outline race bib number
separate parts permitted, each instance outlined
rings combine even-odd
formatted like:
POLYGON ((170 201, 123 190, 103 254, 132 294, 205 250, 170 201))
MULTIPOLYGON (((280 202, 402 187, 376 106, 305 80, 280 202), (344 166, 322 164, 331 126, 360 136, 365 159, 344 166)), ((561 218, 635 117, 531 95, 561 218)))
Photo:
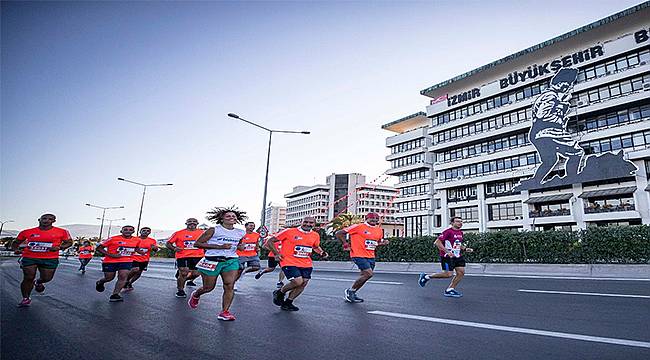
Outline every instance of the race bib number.
POLYGON ((147 248, 140 248, 138 249, 146 254, 147 252, 148 254, 149 249, 147 248))
POLYGON ((90 251, 86 250, 84 250, 80 252, 80 254, 85 255, 90 254, 90 251))
POLYGON ((117 250, 117 254, 121 256, 133 256, 131 255, 135 252, 135 248, 127 247, 119 247, 117 250))
POLYGON ((245 243, 244 251, 254 251, 256 248, 256 243, 245 243))
POLYGON ((184 241, 184 249, 189 250, 190 250, 199 249, 193 245, 195 245, 195 241, 193 240, 191 241, 187 240, 189 241, 184 241))
POLYGON ((294 247, 294 257, 299 258, 309 258, 311 255, 312 251, 312 247, 306 246, 301 246, 299 245, 294 247))
POLYGON ((452 251, 453 256, 457 258, 460 257, 461 253, 461 242, 459 241, 455 241, 451 251, 452 251))
POLYGON ((378 244, 378 241, 374 240, 366 239, 365 242, 365 249, 368 250, 375 250, 378 244))
POLYGON ((49 242, 29 242, 28 245, 30 251, 35 252, 48 252, 51 248, 53 244, 49 242))
POLYGON ((211 261, 204 258, 203 258, 197 263, 196 267, 199 269, 207 271, 215 271, 219 263, 215 261, 211 261))

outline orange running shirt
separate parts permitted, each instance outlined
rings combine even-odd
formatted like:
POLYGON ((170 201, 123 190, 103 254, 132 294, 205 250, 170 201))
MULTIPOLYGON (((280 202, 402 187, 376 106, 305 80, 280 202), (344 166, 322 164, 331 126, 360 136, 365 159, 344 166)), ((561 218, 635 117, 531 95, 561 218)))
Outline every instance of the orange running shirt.
POLYGON ((137 237, 126 238, 122 235, 114 236, 100 243, 106 248, 106 252, 110 254, 118 254, 122 256, 115 258, 106 256, 102 259, 103 263, 112 263, 133 262, 132 258, 136 248, 140 246, 140 239, 137 237))
MULTIPOLYGON (((281 252, 282 247, 282 243, 281 242, 276 244, 275 244, 280 252, 281 252)), ((269 251, 268 257, 276 258, 275 257, 275 253, 272 252, 274 251, 269 251)))
POLYGON ((316 232, 312 231, 308 232, 303 231, 298 228, 291 228, 282 231, 275 236, 275 237, 281 241, 282 247, 280 251, 283 258, 280 262, 280 266, 294 266, 304 268, 308 268, 313 266, 311 256, 314 247, 318 247, 320 244, 320 235, 316 232))
POLYGON ((142 262, 146 262, 150 260, 150 254, 152 245, 156 245, 158 243, 155 239, 148 237, 145 239, 137 238, 141 240, 140 241, 139 247, 141 251, 145 251, 146 253, 145 255, 141 255, 137 253, 134 253, 132 257, 132 261, 142 262))
POLYGON ((383 229, 379 226, 371 226, 366 223, 351 225, 343 230, 349 235, 351 246, 350 257, 370 258, 375 258, 375 249, 383 237, 383 229))
POLYGON ((93 257, 94 249, 92 246, 83 246, 78 249, 79 254, 78 256, 79 258, 80 259, 86 259, 91 258, 93 257))
POLYGON ((258 256, 256 248, 260 237, 259 233, 253 232, 251 233, 246 233, 242 241, 245 246, 244 250, 237 250, 237 256, 249 257, 258 256))
POLYGON ((21 231, 16 238, 21 242, 22 245, 28 245, 22 249, 22 257, 26 258, 49 259, 58 259, 59 255, 59 251, 50 251, 51 247, 60 246, 63 241, 67 240, 71 240, 71 236, 67 230, 61 228, 53 227, 48 230, 42 230, 37 227, 21 231))
POLYGON ((202 234, 204 230, 196 230, 192 231, 184 229, 174 233, 170 238, 168 242, 183 250, 175 253, 175 258, 186 258, 195 257, 202 258, 204 255, 204 250, 194 247, 195 242, 202 234))

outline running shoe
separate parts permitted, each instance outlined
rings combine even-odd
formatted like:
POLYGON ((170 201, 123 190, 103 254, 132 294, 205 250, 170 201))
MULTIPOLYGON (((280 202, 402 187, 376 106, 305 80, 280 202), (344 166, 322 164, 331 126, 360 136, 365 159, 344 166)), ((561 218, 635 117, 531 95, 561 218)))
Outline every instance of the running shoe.
POLYGON ((118 294, 112 294, 109 298, 109 302, 119 302, 123 301, 123 298, 118 294))
POLYGON ((85 274, 86 270, 84 269, 80 271, 82 272, 80 273, 85 274))
POLYGON ((278 282, 277 284, 276 282, 276 287, 277 289, 281 289, 284 285, 284 283, 282 282, 278 282))
POLYGON ((192 287, 196 287, 197 285, 191 280, 190 280, 186 282, 186 286, 192 287))
POLYGON ((256 280, 259 280, 263 274, 263 273, 264 272, 260 271, 254 276, 256 280))
POLYGON ((287 311, 297 311, 300 309, 294 305, 293 304, 291 300, 287 300, 282 304, 281 309, 287 311))
POLYGON ((359 303, 364 302, 364 299, 360 298, 355 291, 354 296, 354 301, 355 303, 359 303))
POLYGON ((428 279, 426 279, 426 274, 424 273, 420 273, 419 276, 418 283, 420 287, 425 287, 425 286, 428 281, 428 279))
POLYGON ((238 286, 236 281, 233 286, 233 290, 236 291, 238 291, 238 286))
POLYGON ((348 288, 344 290, 344 297, 345 301, 349 303, 353 303, 355 298, 355 292, 348 288))
POLYGON ((96 291, 98 292, 102 292, 106 289, 105 288, 104 284, 99 282, 98 280, 96 283, 96 291))
POLYGON ((34 283, 34 287, 35 291, 39 293, 43 293, 45 291, 45 287, 42 283, 38 283, 35 279, 34 283))
POLYGON ((273 293, 273 303, 278 306, 282 306, 284 302, 284 294, 279 290, 275 290, 273 293))
POLYGON ((449 297, 459 298, 463 296, 463 294, 459 292, 454 289, 450 289, 452 290, 447 290, 444 292, 444 296, 449 297))
POLYGON ((187 296, 185 292, 183 291, 185 290, 178 290, 175 295, 178 298, 186 298, 187 296))
POLYGON ((29 298, 23 298, 19 304, 16 306, 21 307, 29 307, 31 304, 31 299, 29 298))
POLYGON ((180 272, 179 274, 179 270, 177 270, 175 274, 175 278, 178 279, 180 272))
POLYGON ((197 308, 199 304, 200 298, 194 296, 196 291, 194 291, 188 300, 188 304, 190 308, 195 309, 197 308))
POLYGON ((232 321, 236 320, 235 316, 231 313, 228 311, 222 311, 222 312, 218 314, 217 318, 220 320, 225 321, 232 321))

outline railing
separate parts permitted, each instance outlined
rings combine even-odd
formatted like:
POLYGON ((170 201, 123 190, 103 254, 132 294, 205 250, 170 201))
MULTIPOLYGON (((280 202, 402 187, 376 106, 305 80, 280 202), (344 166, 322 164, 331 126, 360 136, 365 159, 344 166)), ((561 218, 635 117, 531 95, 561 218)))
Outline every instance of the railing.
POLYGON ((584 208, 584 212, 587 214, 594 213, 603 213, 614 212, 627 211, 631 211, 635 210, 635 205, 633 204, 622 204, 624 205, 610 206, 606 205, 602 207, 598 206, 599 207, 590 207, 584 208))
POLYGON ((533 218, 542 217, 560 216, 564 216, 571 215, 570 209, 560 209, 556 210, 534 210, 529 212, 529 217, 533 218))

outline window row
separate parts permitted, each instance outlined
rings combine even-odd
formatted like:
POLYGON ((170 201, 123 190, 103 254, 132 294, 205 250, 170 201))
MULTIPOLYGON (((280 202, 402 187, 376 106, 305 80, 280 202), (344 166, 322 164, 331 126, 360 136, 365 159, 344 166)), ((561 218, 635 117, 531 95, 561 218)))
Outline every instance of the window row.
POLYGON ((386 200, 390 200, 396 197, 397 195, 397 193, 390 195, 380 195, 364 193, 360 193, 359 196, 360 199, 373 199, 386 200))
POLYGON ((328 200, 329 196, 324 194, 319 194, 321 195, 315 195, 302 198, 293 200, 288 200, 287 202, 288 206, 292 206, 302 204, 309 203, 320 200, 328 200))
POLYGON ((426 170, 421 170, 413 171, 399 175, 399 183, 403 183, 418 180, 424 179, 428 179, 432 176, 429 169, 424 169, 426 170))
POLYGON ((579 145, 584 149, 586 155, 593 154, 598 154, 603 152, 614 151, 622 149, 644 149, 650 145, 650 131, 644 131, 631 134, 613 137, 605 139, 591 141, 579 145))
POLYGON ((408 151, 426 146, 425 140, 424 138, 420 138, 407 142, 403 143, 393 146, 390 147, 391 151, 391 154, 394 154, 408 151))
POLYGON ((401 211, 405 212, 408 211, 414 211, 427 210, 431 208, 431 200, 429 199, 422 199, 424 200, 419 200, 411 201, 400 203, 399 207, 401 211))
POLYGON ((650 50, 646 49, 639 52, 632 53, 628 55, 625 55, 590 66, 580 70, 577 75, 577 83, 583 82, 598 78, 603 76, 612 74, 638 65, 642 62, 646 63, 650 62, 650 50))
POLYGON ((523 122, 528 121, 532 119, 532 106, 524 109, 502 114, 474 122, 458 127, 442 131, 433 135, 433 138, 436 143, 440 143, 457 139, 458 138, 472 135, 476 133, 480 133, 523 122))
POLYGON ((514 195, 521 193, 518 191, 512 191, 513 187, 519 183, 519 179, 510 179, 508 180, 491 182, 485 184, 485 193, 486 197, 493 197, 514 195))
POLYGON ((650 75, 643 75, 596 88, 574 94, 573 98, 571 100, 571 104, 574 105, 582 103, 585 104, 597 102, 627 94, 633 92, 638 91, 643 89, 643 84, 650 83, 650 75))
POLYGON ((466 146, 437 154, 437 158, 439 162, 443 162, 454 161, 460 159, 468 158, 480 155, 488 154, 524 145, 529 144, 527 133, 521 133, 521 134, 495 139, 472 145, 466 146))
POLYGON ((614 112, 608 113, 603 115, 588 117, 584 119, 580 119, 572 118, 567 125, 568 130, 573 133, 596 130, 637 121, 644 119, 650 118, 650 105, 644 105, 642 106, 633 107, 614 112))
POLYGON ((428 194, 430 190, 430 184, 421 184, 419 185, 411 186, 403 188, 400 191, 400 195, 403 197, 415 196, 424 194, 428 194))
POLYGON ((522 207, 520 202, 509 202, 511 203, 492 204, 488 206, 488 218, 490 221, 513 220, 518 220, 523 218, 522 211, 522 207))
POLYGON ((416 155, 412 155, 392 160, 391 159, 391 164, 392 168, 396 168, 410 165, 420 163, 424 163, 425 159, 425 154, 414 154, 416 155))
POLYGON ((450 217, 459 217, 465 222, 478 222, 479 220, 478 211, 478 207, 475 206, 471 207, 454 208, 450 209, 450 217))
POLYGON ((474 184, 469 186, 459 187, 455 188, 451 188, 447 190, 447 202, 456 202, 460 201, 473 200, 477 199, 477 188, 474 184))
POLYGON ((460 177, 483 175, 509 169, 533 165, 539 163, 539 159, 536 153, 532 153, 524 155, 516 156, 469 165, 437 172, 437 178, 441 181, 453 180, 460 177))

